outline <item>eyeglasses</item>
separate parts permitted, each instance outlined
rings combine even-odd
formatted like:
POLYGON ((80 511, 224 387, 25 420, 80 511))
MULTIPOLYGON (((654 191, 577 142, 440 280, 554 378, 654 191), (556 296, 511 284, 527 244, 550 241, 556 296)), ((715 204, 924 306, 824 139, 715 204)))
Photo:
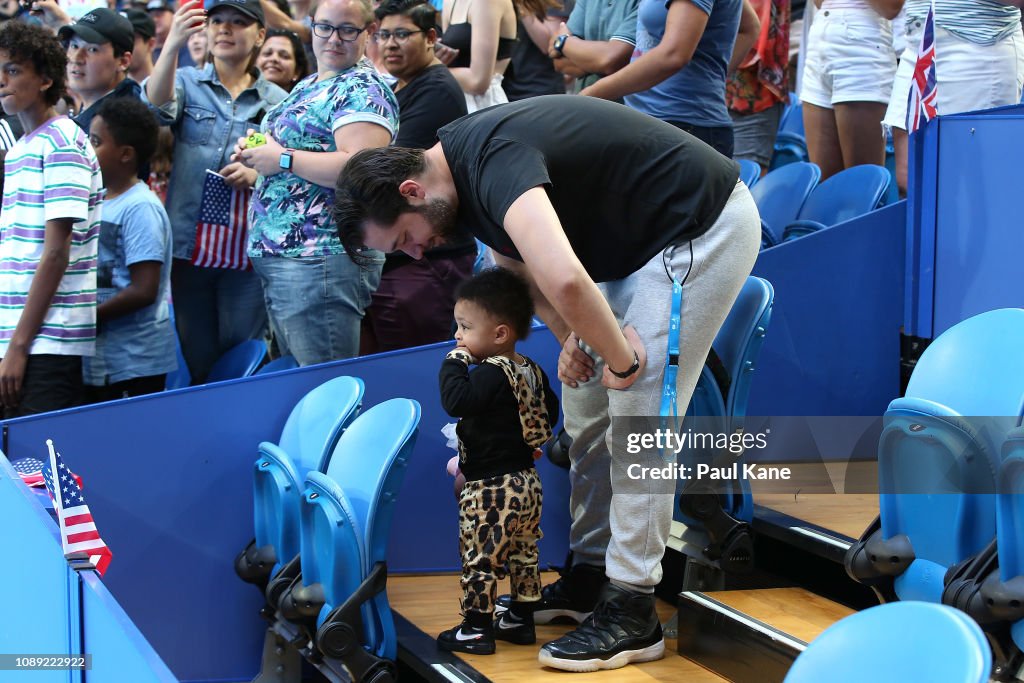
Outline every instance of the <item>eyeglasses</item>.
POLYGON ((332 36, 332 34, 337 33, 340 40, 344 42, 354 42, 362 32, 366 30, 366 26, 359 28, 349 25, 334 26, 328 23, 313 23, 311 27, 313 34, 317 37, 324 40, 329 40, 332 36))
POLYGON ((407 43, 410 37, 415 34, 424 33, 423 30, 412 31, 404 29, 398 29, 394 31, 380 30, 374 36, 375 41, 381 44, 387 43, 389 39, 394 38, 399 45, 407 43))

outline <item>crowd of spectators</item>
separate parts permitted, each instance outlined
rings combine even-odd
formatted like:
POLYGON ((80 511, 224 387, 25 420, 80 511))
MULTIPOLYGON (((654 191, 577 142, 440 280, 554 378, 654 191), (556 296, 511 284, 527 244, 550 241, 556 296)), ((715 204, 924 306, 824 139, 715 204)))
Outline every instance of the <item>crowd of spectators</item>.
POLYGON ((811 26, 801 47, 800 90, 808 153, 825 178, 853 165, 884 162, 887 135, 892 135, 898 184, 906 189, 906 100, 925 17, 934 5, 940 115, 1016 103, 1024 83, 1024 44, 1018 0, 729 0, 253 0, 117 0, 72 18, 57 0, 2 1, 0 149, 6 154, 4 203, 0 217, 0 294, 6 296, 0 328, 0 396, 8 415, 58 408, 81 402, 82 363, 57 365, 51 357, 92 358, 83 371, 93 400, 159 390, 172 361, 175 329, 193 382, 202 382, 218 357, 241 341, 266 338, 274 355, 291 354, 303 365, 449 339, 454 288, 472 272, 479 245, 468 236, 432 246, 418 260, 401 253, 350 258, 339 240, 332 213, 335 184, 349 157, 362 150, 393 145, 427 149, 437 141, 437 129, 477 109, 536 96, 566 93, 612 100, 685 130, 726 156, 756 161, 767 172, 782 111, 795 87, 791 55, 801 36, 790 33, 800 18, 811 26), (153 363, 115 335, 131 321, 148 326, 153 363), (208 216, 216 183, 227 187, 229 225, 214 229, 208 216), (68 391, 40 391, 56 367, 80 377, 68 391), (29 72, 39 83, 33 103, 17 100, 29 72), (150 139, 124 133, 122 110, 131 114, 150 139), (25 173, 30 161, 44 170, 41 187, 25 173), (51 203, 57 184, 73 188, 72 196, 51 203), (215 232, 231 253, 210 255, 215 232), (35 196, 46 198, 45 212, 30 207, 35 196))

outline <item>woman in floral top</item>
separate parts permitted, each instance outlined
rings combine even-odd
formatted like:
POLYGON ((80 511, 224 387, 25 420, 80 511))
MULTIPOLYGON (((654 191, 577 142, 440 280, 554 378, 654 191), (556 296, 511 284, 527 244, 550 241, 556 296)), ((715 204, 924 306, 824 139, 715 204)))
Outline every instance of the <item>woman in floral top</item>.
POLYGON ((262 281, 272 329, 282 354, 292 354, 302 366, 358 355, 360 321, 380 278, 384 255, 361 259, 358 266, 344 252, 331 214, 337 177, 350 156, 363 149, 389 145, 398 129, 398 104, 392 92, 364 56, 367 37, 375 28, 373 12, 368 0, 326 0, 318 5, 312 26, 313 46, 319 71, 298 83, 284 101, 269 113, 262 127, 267 143, 249 148, 243 138, 236 149, 237 158, 260 174, 252 202, 248 255, 262 281))
POLYGON ((727 82, 726 97, 734 131, 734 158, 756 161, 765 173, 771 161, 775 139, 788 90, 789 33, 791 0, 749 0, 760 21, 760 31, 756 43, 727 82))

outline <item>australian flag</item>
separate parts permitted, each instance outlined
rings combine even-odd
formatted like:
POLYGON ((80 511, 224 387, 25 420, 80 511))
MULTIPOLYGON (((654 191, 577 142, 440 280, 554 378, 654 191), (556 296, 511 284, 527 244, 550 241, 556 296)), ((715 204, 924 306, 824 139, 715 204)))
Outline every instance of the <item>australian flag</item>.
POLYGON ((251 266, 246 254, 248 225, 248 208, 252 191, 248 189, 240 190, 229 187, 222 176, 212 171, 206 171, 196 231, 196 239, 191 262, 198 267, 221 268, 244 270, 251 266))
POLYGON ((929 10, 925 24, 914 72, 911 81, 907 112, 907 133, 913 133, 924 123, 937 116, 937 88, 935 59, 936 55, 935 42, 934 2, 929 10))
POLYGON ((49 494, 53 502, 61 533, 63 551, 66 557, 72 555, 86 556, 102 577, 112 559, 112 553, 98 534, 91 512, 83 497, 81 488, 70 471, 63 462, 60 454, 56 453, 51 440, 46 441, 49 451, 48 460, 43 462, 41 471, 49 494))

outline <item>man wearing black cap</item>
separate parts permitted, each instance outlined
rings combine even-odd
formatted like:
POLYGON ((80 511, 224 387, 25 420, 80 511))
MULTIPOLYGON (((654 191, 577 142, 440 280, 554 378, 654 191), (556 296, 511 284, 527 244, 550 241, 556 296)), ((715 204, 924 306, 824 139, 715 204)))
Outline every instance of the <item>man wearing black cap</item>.
POLYGON ((141 84, 152 72, 154 63, 153 52, 156 43, 155 34, 155 21, 143 10, 131 8, 125 11, 125 15, 132 24, 134 31, 134 42, 131 61, 129 65, 128 74, 132 80, 141 84))
MULTIPOLYGON (((155 47, 152 51, 152 59, 155 64, 162 50, 173 20, 174 14, 176 8, 174 0, 149 0, 145 5, 147 12, 155 24, 155 47)), ((178 67, 197 66, 193 61, 186 45, 181 47, 178 54, 178 67)))
POLYGON ((127 76, 135 40, 133 26, 127 18, 106 8, 97 8, 85 14, 74 24, 61 28, 57 35, 66 47, 68 60, 67 71, 68 88, 77 96, 81 104, 79 114, 71 118, 87 132, 100 102, 107 97, 139 97, 140 85, 127 76))

